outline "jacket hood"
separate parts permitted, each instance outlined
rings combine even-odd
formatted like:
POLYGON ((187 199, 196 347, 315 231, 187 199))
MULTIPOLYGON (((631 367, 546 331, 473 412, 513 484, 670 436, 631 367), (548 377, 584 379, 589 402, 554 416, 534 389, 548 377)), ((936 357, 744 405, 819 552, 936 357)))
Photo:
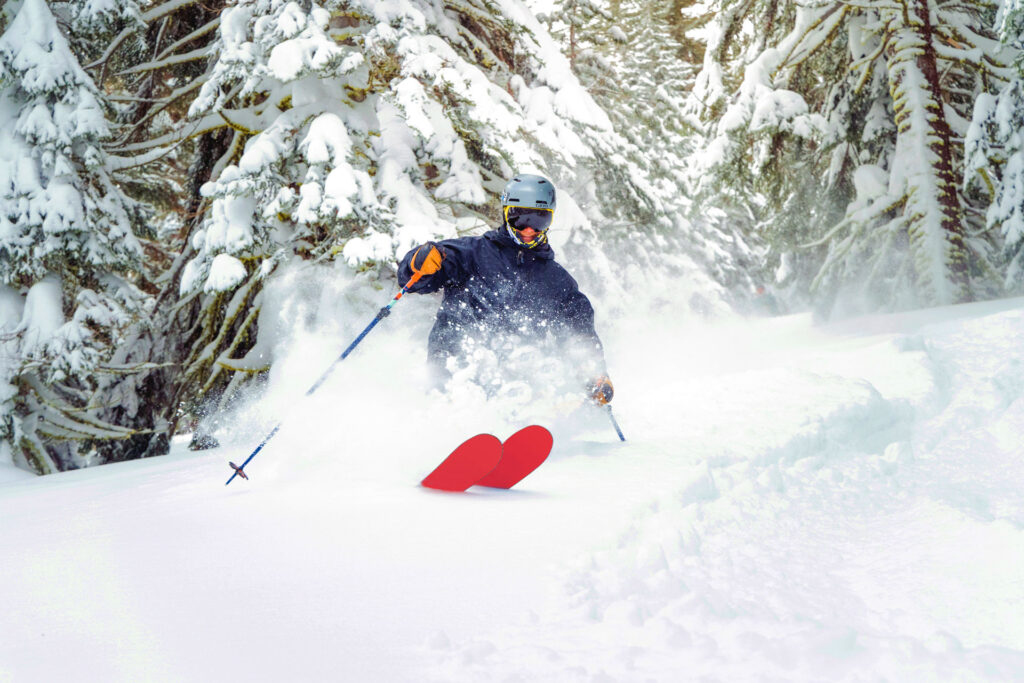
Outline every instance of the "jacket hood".
POLYGON ((554 251, 548 242, 531 249, 519 244, 514 241, 504 226, 502 227, 486 232, 484 237, 502 246, 519 250, 527 254, 533 254, 537 259, 550 260, 554 259, 554 251))

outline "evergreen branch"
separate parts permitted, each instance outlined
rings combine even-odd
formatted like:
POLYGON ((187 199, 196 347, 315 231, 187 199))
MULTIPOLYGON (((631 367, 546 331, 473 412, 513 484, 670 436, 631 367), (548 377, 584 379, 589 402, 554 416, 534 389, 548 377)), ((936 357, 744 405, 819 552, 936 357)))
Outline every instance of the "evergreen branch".
MULTIPOLYGON (((204 293, 200 290, 196 289, 183 295, 172 307, 171 314, 178 315, 204 293)), ((183 336, 191 336, 194 332, 196 328, 197 322, 190 328, 186 332, 183 336)), ((183 264, 188 262, 183 260, 183 264)))
POLYGON ((157 59, 163 59, 181 47, 198 38, 203 36, 219 27, 220 23, 220 16, 219 13, 216 17, 201 27, 195 30, 174 42, 166 48, 158 55, 157 59))
POLYGON ((210 113, 196 120, 191 128, 184 128, 164 134, 158 137, 136 143, 110 147, 123 153, 149 150, 158 147, 172 145, 202 134, 225 127, 222 119, 218 113, 210 113))
POLYGON ((154 53, 157 51, 166 31, 167 27, 169 23, 169 17, 165 16, 161 22, 159 31, 157 36, 153 43, 153 49, 154 53))
POLYGON ((272 363, 267 363, 257 366, 253 366, 242 364, 243 359, 220 358, 216 362, 217 365, 224 369, 234 372, 239 372, 253 374, 269 371, 272 367, 272 363))
POLYGON ((136 374, 144 371, 177 366, 177 363, 167 362, 163 363, 149 362, 140 362, 132 364, 102 364, 97 367, 97 372, 104 374, 117 375, 127 375, 136 374))
POLYGON ((892 35, 890 31, 886 31, 885 34, 878 47, 874 52, 861 58, 849 66, 851 71, 860 70, 861 72, 852 90, 853 94, 859 94, 874 70, 868 65, 873 64, 885 51, 888 48, 892 35))
POLYGON ((107 149, 114 150, 125 144, 127 141, 134 137, 135 133, 146 123, 150 121, 169 106, 190 92, 202 86, 208 79, 209 75, 205 74, 195 79, 185 85, 173 91, 163 98, 152 101, 159 102, 159 106, 152 107, 143 118, 137 122, 124 134, 119 142, 112 145, 108 145, 107 149))
POLYGON ((118 75, 127 75, 159 70, 167 67, 207 58, 211 55, 214 49, 210 46, 206 46, 178 55, 173 55, 160 59, 136 65, 118 72, 118 75))
POLYGON ((265 110, 252 108, 242 109, 227 109, 221 108, 216 113, 228 126, 234 130, 247 135, 255 135, 262 131, 266 128, 267 124, 263 116, 265 110))
POLYGON ((820 239, 800 245, 800 249, 811 249, 827 245, 840 231, 852 225, 866 223, 873 216, 881 216, 897 209, 906 201, 906 195, 896 196, 889 195, 873 202, 867 206, 847 216, 833 227, 820 239))
POLYGON ((886 11, 893 12, 902 13, 904 5, 900 2, 891 3, 881 2, 873 2, 869 0, 858 2, 851 0, 842 0, 844 5, 869 13, 874 13, 886 11))
POLYGON ((890 274, 891 265, 887 257, 899 232, 905 225, 902 217, 898 217, 883 226, 880 230, 883 234, 882 244, 875 251, 874 262, 868 274, 864 279, 864 288, 869 289, 876 282, 882 279, 885 274, 890 274))
MULTIPOLYGON (((239 314, 249 300, 257 283, 261 280, 260 271, 257 267, 249 276, 245 284, 238 288, 233 295, 224 313, 224 318, 212 340, 198 353, 191 354, 184 376, 191 377, 200 372, 205 365, 215 362, 212 357, 213 351, 221 345, 231 330, 239 314)), ((201 338, 208 338, 206 334, 201 338)))
MULTIPOLYGON (((88 71, 102 66, 97 82, 102 82, 105 78, 106 65, 114 53, 124 41, 141 29, 142 25, 134 24, 125 28, 107 47, 97 60, 83 67, 88 71)), ((141 14, 141 20, 145 25, 177 10, 191 5, 198 4, 200 0, 171 0, 171 1, 155 7, 141 14)))
POLYGON ((42 435, 55 440, 121 440, 130 438, 136 435, 155 433, 153 429, 136 430, 122 427, 99 421, 89 422, 76 420, 50 406, 51 411, 38 411, 39 424, 36 429, 42 435))
POLYGON ((33 397, 29 402, 33 412, 37 414, 40 422, 51 424, 57 429, 51 430, 36 427, 42 433, 53 438, 78 440, 91 438, 106 439, 124 439, 139 433, 149 433, 153 430, 135 430, 108 423, 90 414, 94 407, 80 408, 69 404, 32 373, 25 376, 26 383, 33 392, 33 397))
MULTIPOLYGON (((215 362, 215 367, 200 391, 204 394, 211 389, 223 369, 238 371, 242 368, 235 369, 230 366, 230 357, 246 337, 246 333, 256 322, 262 307, 258 305, 253 305, 245 319, 233 335, 232 343, 220 356, 215 362)), ((270 364, 261 369, 244 369, 245 372, 258 372, 269 368, 270 364)))
POLYGON ((170 1, 152 8, 142 13, 141 16, 142 20, 147 23, 163 17, 185 7, 201 4, 201 0, 170 0, 170 1))
POLYGON ((86 70, 91 70, 97 67, 101 67, 100 73, 96 80, 99 84, 105 80, 106 64, 121 44, 140 29, 136 24, 123 29, 121 33, 110 43, 99 58, 95 61, 83 67, 86 70))
POLYGON ((486 56, 490 58, 494 64, 505 63, 495 53, 487 42, 482 40, 466 27, 460 24, 458 28, 460 35, 471 44, 470 49, 476 48, 484 52, 486 56))
POLYGON ((823 45, 830 41, 848 10, 844 4, 835 4, 830 7, 805 29, 802 34, 795 42, 793 46, 777 67, 772 75, 773 80, 783 68, 793 69, 803 63, 823 45), (815 32, 819 33, 809 46, 804 46, 804 42, 815 32), (831 25, 827 30, 819 32, 820 28, 831 19, 831 25), (838 11, 838 16, 832 17, 838 11))
POLYGON ((133 168, 137 168, 154 162, 166 156, 181 146, 189 137, 185 137, 165 147, 159 147, 152 149, 145 153, 130 158, 122 157, 112 153, 108 155, 108 159, 110 170, 114 172, 122 171, 133 168))

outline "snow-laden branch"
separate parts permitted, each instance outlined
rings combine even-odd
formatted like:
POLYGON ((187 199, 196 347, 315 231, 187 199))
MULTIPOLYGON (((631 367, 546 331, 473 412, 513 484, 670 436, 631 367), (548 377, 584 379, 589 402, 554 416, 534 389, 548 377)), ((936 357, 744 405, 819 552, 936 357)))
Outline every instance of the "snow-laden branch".
POLYGON ((165 58, 139 64, 127 69, 120 71, 118 75, 126 75, 158 70, 166 67, 207 58, 213 51, 212 46, 205 46, 182 54, 172 55, 165 58))
POLYGON ((1013 67, 995 60, 992 51, 986 51, 979 47, 967 49, 950 45, 943 41, 935 41, 934 45, 937 55, 954 63, 966 63, 980 70, 984 70, 1002 82, 1008 82, 1015 77, 1016 71, 1013 67))
POLYGON ((201 27, 195 30, 171 44, 158 55, 157 59, 163 59, 184 45, 216 29, 220 26, 220 15, 219 15, 201 27))
POLYGON ((248 134, 255 134, 267 128, 268 122, 264 115, 263 110, 257 111, 253 109, 240 109, 236 110, 228 109, 220 109, 216 113, 227 125, 236 130, 248 134))
POLYGON ((106 439, 126 439, 136 434, 151 433, 154 430, 136 430, 115 425, 104 421, 91 414, 95 407, 79 408, 70 405, 59 396, 55 391, 32 374, 25 375, 26 382, 33 390, 35 396, 32 400, 34 412, 38 417, 38 432, 55 439, 79 439, 83 438, 106 439))
POLYGON ((142 13, 141 17, 144 22, 148 23, 174 12, 184 7, 200 4, 200 0, 170 0, 170 1, 152 8, 142 13))
POLYGON ((180 140, 170 143, 166 146, 161 146, 144 153, 130 157, 124 157, 113 154, 108 154, 108 166, 112 172, 120 171, 145 165, 164 157, 189 137, 185 137, 180 140))
POLYGON ((210 77, 207 73, 192 80, 187 84, 176 89, 164 96, 151 98, 125 95, 110 95, 108 99, 113 102, 124 103, 148 103, 160 105, 161 110, 169 104, 191 91, 202 86, 210 77))
POLYGON ((853 93, 860 93, 873 72, 872 66, 885 52, 888 48, 890 43, 891 34, 886 33, 874 51, 855 61, 851 64, 850 69, 852 71, 860 70, 860 74, 853 88, 853 93))
POLYGON ((847 14, 849 8, 839 3, 828 8, 807 27, 796 41, 792 48, 776 69, 773 78, 784 68, 792 69, 800 64, 812 55, 824 44, 830 41, 831 37, 847 14))
POLYGON ((193 122, 191 126, 186 125, 179 129, 154 138, 135 143, 118 146, 116 149, 121 153, 142 152, 158 147, 166 147, 180 142, 186 139, 193 137, 224 127, 225 123, 218 113, 211 113, 193 122))
MULTIPOLYGON (((199 4, 199 0, 172 0, 142 13, 141 17, 143 24, 147 25, 151 22, 184 7, 199 4)), ((88 70, 98 67, 104 67, 114 53, 126 39, 140 30, 142 26, 136 24, 127 27, 110 43, 102 55, 95 61, 83 67, 88 70)))
POLYGON ((124 29, 108 46, 102 55, 95 61, 83 67, 88 70, 105 65, 117 48, 129 37, 139 30, 139 26, 129 26, 124 29))

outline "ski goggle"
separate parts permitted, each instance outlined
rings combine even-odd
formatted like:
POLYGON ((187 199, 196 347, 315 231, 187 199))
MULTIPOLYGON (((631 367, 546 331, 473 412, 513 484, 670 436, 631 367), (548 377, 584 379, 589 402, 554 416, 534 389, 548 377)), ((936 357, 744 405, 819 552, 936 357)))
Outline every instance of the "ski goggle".
POLYGON ((531 228, 539 232, 543 232, 549 229, 553 220, 553 210, 549 209, 510 206, 505 209, 506 223, 515 230, 522 230, 527 228, 531 228))

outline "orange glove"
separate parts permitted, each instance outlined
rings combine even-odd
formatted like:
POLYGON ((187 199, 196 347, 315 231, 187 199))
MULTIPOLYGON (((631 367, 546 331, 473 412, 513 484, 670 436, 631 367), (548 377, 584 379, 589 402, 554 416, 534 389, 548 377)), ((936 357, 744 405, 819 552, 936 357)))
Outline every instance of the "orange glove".
POLYGON ((432 242, 428 242, 418 247, 410 261, 410 267, 414 273, 425 275, 430 275, 434 274, 440 270, 444 258, 444 254, 438 246, 432 242))
POLYGON ((614 389, 611 381, 608 376, 604 375, 593 380, 589 386, 590 398, 596 403, 600 405, 605 405, 610 403, 614 394, 614 389))

